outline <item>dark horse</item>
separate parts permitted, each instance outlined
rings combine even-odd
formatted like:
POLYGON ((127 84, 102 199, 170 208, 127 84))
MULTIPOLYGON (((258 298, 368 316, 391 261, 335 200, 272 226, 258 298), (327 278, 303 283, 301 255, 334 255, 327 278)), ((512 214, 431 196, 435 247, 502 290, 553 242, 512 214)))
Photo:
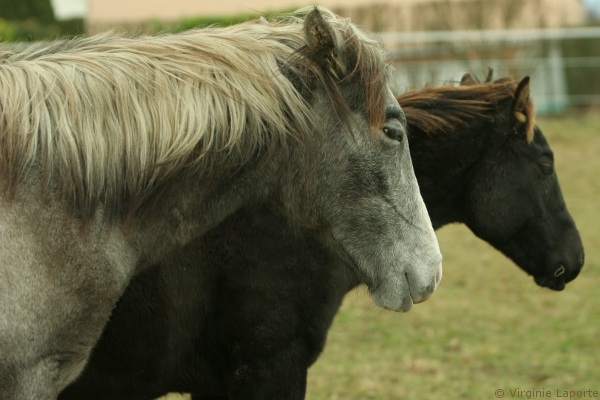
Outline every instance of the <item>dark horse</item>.
MULTIPOLYGON (((324 345, 328 329, 344 295, 358 283, 357 277, 341 260, 322 247, 308 234, 290 225, 282 216, 268 208, 252 208, 237 213, 200 240, 134 279, 113 314, 83 375, 60 395, 61 400, 130 399, 148 400, 168 392, 191 392, 194 399, 304 399, 307 368, 316 360, 324 345), (197 264, 213 265, 210 269, 198 269, 197 264)), ((576 277, 583 263, 583 248, 574 222, 565 206, 553 166, 553 154, 541 131, 534 123, 533 105, 529 99, 529 78, 518 83, 510 79, 455 87, 441 87, 406 93, 398 98, 408 119, 411 154, 423 196, 436 228, 451 222, 465 223, 480 237, 489 242, 512 259, 541 285, 559 290, 576 277)))
MULTIPOLYGON (((269 24, 247 23, 225 28, 207 28, 171 35, 124 37, 112 34, 35 44, 20 52, 0 52, 0 399, 5 400, 52 400, 80 374, 110 315, 132 278, 207 232, 235 212, 250 205, 269 203, 296 224, 311 230, 351 266, 369 288, 376 303, 390 309, 406 311, 431 295, 441 278, 441 254, 414 175, 405 132, 404 115, 388 87, 389 70, 382 47, 350 22, 328 11, 310 7, 295 14, 276 18, 269 24)), ((206 265, 207 275, 213 273, 212 265, 206 265)))

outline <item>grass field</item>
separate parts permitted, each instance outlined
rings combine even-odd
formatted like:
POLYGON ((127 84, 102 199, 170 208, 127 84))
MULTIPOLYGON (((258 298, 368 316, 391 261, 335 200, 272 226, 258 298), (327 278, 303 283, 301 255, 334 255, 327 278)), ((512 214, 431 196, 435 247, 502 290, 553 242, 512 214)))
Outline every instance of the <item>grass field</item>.
MULTIPOLYGON (((560 293, 537 287, 532 279, 498 252, 477 238, 463 226, 447 226, 437 232, 444 259, 444 279, 433 297, 407 314, 387 312, 373 305, 364 289, 349 293, 329 333, 326 350, 309 372, 307 400, 358 399, 417 399, 421 400, 496 399, 496 390, 502 389, 506 399, 518 398, 527 399, 527 390, 537 389, 551 392, 529 398, 566 399, 564 391, 579 390, 600 391, 600 219, 600 110, 586 112, 573 112, 557 117, 539 119, 538 124, 546 135, 555 153, 556 168, 567 204, 580 230, 586 253, 586 264, 579 277, 560 293)), ((180 399, 173 395, 169 400, 180 399)))

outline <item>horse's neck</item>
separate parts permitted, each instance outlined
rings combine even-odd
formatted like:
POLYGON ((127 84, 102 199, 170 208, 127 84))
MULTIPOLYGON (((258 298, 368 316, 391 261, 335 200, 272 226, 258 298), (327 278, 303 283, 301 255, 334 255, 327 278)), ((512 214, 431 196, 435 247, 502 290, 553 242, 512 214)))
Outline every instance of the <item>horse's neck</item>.
POLYGON ((196 176, 187 177, 178 181, 171 189, 154 216, 148 221, 137 221, 135 229, 137 236, 137 247, 141 249, 139 269, 154 264, 172 251, 177 251, 185 245, 217 225, 241 207, 256 203, 264 202, 270 195, 279 177, 278 159, 272 158, 253 163, 251 167, 241 169, 232 173, 225 173, 207 180, 196 176))
POLYGON ((486 129, 482 127, 475 127, 471 129, 464 129, 459 133, 440 133, 429 135, 417 129, 411 129, 409 139, 412 162, 422 195, 435 230, 446 224, 456 222, 464 222, 464 208, 466 192, 472 170, 487 150, 490 140, 489 135, 485 135, 486 129))

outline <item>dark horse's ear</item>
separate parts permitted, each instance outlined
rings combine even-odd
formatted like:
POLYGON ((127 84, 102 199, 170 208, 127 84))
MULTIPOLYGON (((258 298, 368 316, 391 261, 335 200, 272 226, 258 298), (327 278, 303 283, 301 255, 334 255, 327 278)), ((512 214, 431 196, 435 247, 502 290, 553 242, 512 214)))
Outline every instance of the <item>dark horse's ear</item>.
MULTIPOLYGON (((469 73, 465 73, 462 78, 460 82, 460 86, 463 86, 474 85, 478 83, 476 79, 469 73)), ((492 80, 493 73, 493 69, 489 67, 488 68, 488 73, 486 78, 485 83, 490 83, 492 80)))
POLYGON ((304 29, 307 45, 308 54, 311 59, 319 64, 323 67, 332 70, 334 73, 341 65, 336 57, 340 54, 341 41, 336 30, 324 19, 317 7, 316 7, 306 15, 304 22, 304 29))
POLYGON ((530 100, 530 80, 529 76, 525 76, 519 83, 515 92, 512 108, 512 117, 517 121, 525 124, 524 129, 528 143, 532 141, 534 133, 535 117, 533 104, 530 100))
POLYGON ((488 74, 486 78, 485 83, 489 83, 492 82, 493 72, 494 72, 492 68, 490 67, 488 67, 488 74))
POLYGON ((462 78, 460 82, 460 86, 462 86, 473 85, 477 83, 476 81, 470 73, 465 73, 462 78))
POLYGON ((513 115, 518 121, 522 122, 526 122, 527 118, 526 108, 529 100, 530 92, 530 88, 529 83, 530 79, 529 76, 525 76, 519 83, 515 92, 513 105, 512 109, 513 115))

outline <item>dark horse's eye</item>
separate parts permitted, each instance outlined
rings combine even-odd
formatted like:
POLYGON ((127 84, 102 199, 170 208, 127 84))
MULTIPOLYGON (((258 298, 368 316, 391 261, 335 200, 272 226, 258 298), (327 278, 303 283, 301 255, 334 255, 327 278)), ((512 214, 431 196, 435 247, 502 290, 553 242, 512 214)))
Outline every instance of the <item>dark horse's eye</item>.
POLYGON ((403 133, 401 129, 399 129, 391 127, 384 127, 382 130, 387 137, 393 140, 397 140, 397 141, 401 142, 403 138, 403 133))
POLYGON ((540 165, 543 173, 546 175, 552 175, 554 171, 553 164, 550 162, 542 162, 540 165))

